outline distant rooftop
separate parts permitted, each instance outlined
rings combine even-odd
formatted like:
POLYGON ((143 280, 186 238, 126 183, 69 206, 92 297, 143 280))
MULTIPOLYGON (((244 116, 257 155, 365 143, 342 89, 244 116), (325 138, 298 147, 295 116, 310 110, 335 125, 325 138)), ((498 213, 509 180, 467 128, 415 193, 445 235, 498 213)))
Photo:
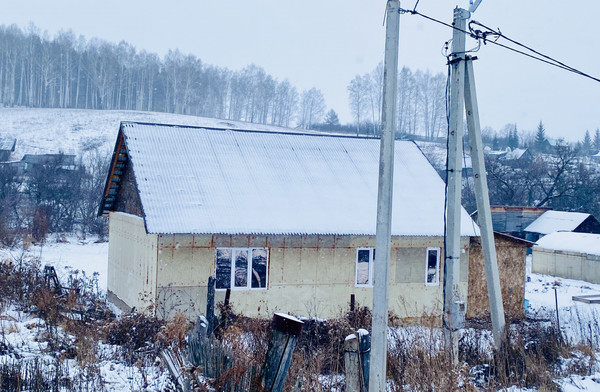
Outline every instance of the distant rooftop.
POLYGON ((547 211, 525 228, 525 231, 534 233, 547 234, 559 231, 573 231, 587 219, 591 215, 586 213, 555 211, 547 211))
POLYGON ((0 150, 7 151, 14 151, 15 149, 16 144, 16 140, 15 138, 7 137, 0 137, 0 150))

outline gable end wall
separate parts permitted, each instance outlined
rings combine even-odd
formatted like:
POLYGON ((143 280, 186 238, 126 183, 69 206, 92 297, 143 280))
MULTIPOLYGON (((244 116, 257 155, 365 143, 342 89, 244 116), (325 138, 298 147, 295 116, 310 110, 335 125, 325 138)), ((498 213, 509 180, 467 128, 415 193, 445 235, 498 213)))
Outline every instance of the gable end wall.
POLYGON ((153 314, 154 310, 153 306, 156 295, 157 235, 146 234, 143 219, 133 215, 117 212, 111 212, 109 226, 109 245, 108 282, 109 298, 129 312, 133 306, 142 313, 153 314))

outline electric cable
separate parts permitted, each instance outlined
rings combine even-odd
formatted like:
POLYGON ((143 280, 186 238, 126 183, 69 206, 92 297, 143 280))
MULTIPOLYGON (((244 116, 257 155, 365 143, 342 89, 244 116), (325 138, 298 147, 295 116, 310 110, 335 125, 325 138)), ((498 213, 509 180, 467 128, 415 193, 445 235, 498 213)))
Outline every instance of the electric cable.
POLYGON ((417 0, 413 9, 413 13, 414 11, 415 13, 420 0, 417 0))
POLYGON ((400 13, 406 13, 420 16, 431 21, 464 33, 477 40, 483 40, 484 44, 490 43, 503 48, 533 59, 579 75, 600 83, 600 79, 579 70, 540 52, 506 36, 498 30, 496 31, 476 21, 471 21, 469 24, 470 31, 468 31, 421 13, 415 10, 400 9, 400 13), (497 41, 498 38, 503 38, 516 45, 535 53, 535 55, 530 54, 523 51, 498 42, 497 41), (489 30, 484 31, 472 29, 470 24, 475 24, 489 30), (486 37, 491 36, 496 36, 496 40, 490 40, 486 37))
MULTIPOLYGON (((446 118, 447 126, 446 149, 445 176, 444 208, 443 211, 443 233, 444 261, 443 270, 444 276, 442 288, 443 302, 443 308, 444 310, 442 319, 443 327, 450 330, 450 326, 447 324, 446 313, 448 311, 446 303, 446 287, 447 265, 446 261, 448 257, 447 252, 447 217, 448 195, 448 172, 449 158, 450 114, 450 108, 449 106, 450 96, 451 65, 449 56, 446 56, 448 61, 447 62, 448 69, 445 93, 446 118)), ((447 41, 445 45, 448 46, 450 41, 447 41)))

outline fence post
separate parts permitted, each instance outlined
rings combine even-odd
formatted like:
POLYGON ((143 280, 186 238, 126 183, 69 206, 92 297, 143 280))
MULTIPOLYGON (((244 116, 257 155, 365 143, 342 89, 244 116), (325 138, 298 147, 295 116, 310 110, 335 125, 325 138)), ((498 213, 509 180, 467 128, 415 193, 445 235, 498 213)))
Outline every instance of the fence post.
POLYGON ((370 335, 368 331, 364 329, 358 329, 359 339, 359 346, 360 360, 362 372, 362 377, 364 385, 364 390, 368 392, 369 386, 370 357, 371 345, 371 340, 370 335))
POLYGON ((216 281, 214 276, 210 276, 208 280, 207 295, 206 320, 207 318, 207 335, 208 337, 212 336, 214 329, 214 322, 215 314, 214 316, 215 304, 214 305, 215 297, 215 281, 216 281))
POLYGON ((272 334, 269 343, 269 345, 261 375, 261 383, 264 390, 270 392, 282 392, 287 374, 291 363, 293 351, 295 347, 297 340, 302 330, 303 322, 290 315, 279 313, 275 313, 272 322, 272 334))
POLYGON ((345 379, 345 392, 361 392, 360 361, 359 342, 357 337, 354 333, 346 337, 344 344, 345 379))
POLYGON ((344 345, 344 355, 346 375, 345 376, 347 392, 359 392, 368 391, 369 387, 370 350, 371 346, 370 341, 370 336, 368 331, 360 328, 357 332, 358 336, 354 334, 347 336, 344 345))

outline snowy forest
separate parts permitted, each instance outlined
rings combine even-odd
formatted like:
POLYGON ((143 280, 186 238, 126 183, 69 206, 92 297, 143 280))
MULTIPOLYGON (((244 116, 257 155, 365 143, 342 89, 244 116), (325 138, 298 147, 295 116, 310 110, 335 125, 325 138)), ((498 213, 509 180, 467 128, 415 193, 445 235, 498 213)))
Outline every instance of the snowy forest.
MULTIPOLYGON (((126 42, 115 44, 95 38, 88 40, 69 31, 62 31, 52 38, 31 24, 25 31, 16 26, 0 26, 0 104, 6 106, 59 108, 140 110, 192 115, 292 127, 324 129, 376 134, 379 127, 383 73, 382 63, 365 75, 357 75, 348 85, 350 107, 354 120, 352 125, 341 125, 334 109, 328 108, 321 91, 315 87, 300 91, 287 80, 280 80, 268 74, 260 66, 250 65, 238 71, 205 63, 198 57, 171 50, 162 58, 156 54, 138 50, 126 42)), ((432 138, 439 136, 445 122, 445 75, 419 71, 404 68, 399 73, 398 128, 410 134, 420 134, 432 138)))

